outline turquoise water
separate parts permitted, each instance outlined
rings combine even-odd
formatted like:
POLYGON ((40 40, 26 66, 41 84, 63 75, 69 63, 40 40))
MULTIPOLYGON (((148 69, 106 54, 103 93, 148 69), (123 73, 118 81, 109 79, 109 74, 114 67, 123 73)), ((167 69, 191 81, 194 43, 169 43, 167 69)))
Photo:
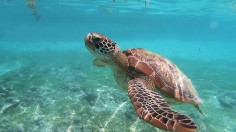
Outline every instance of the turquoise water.
POLYGON ((149 3, 145 0, 118 0, 114 2, 110 0, 53 0, 49 1, 43 0, 35 1, 35 7, 27 7, 26 3, 31 1, 0 0, 0 127, 0 132, 98 132, 102 131, 109 132, 141 132, 145 131, 152 132, 165 132, 138 119, 126 91, 116 85, 112 73, 109 68, 99 68, 92 65, 93 57, 85 48, 83 40, 86 34, 90 32, 99 32, 109 37, 118 43, 123 50, 134 47, 140 47, 163 55, 175 63, 192 81, 204 103, 200 106, 204 113, 204 117, 188 104, 178 105, 173 105, 172 108, 178 111, 189 115, 196 123, 199 128, 198 132, 236 132, 236 52, 236 1, 232 0, 207 0, 203 1, 183 0, 173 1, 153 0, 149 3))

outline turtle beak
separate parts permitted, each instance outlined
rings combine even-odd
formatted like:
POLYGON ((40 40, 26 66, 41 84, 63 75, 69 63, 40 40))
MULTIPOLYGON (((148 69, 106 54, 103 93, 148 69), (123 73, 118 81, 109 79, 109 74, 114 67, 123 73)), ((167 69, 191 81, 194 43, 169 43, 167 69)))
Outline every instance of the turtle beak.
POLYGON ((85 42, 86 47, 94 51, 95 51, 94 42, 93 44, 92 37, 92 33, 89 33, 85 38, 84 40, 85 42))

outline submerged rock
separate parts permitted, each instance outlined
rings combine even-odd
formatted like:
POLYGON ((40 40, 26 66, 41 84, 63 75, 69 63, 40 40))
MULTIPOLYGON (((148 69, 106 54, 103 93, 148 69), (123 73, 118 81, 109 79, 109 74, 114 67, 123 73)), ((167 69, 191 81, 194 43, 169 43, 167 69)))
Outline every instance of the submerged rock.
POLYGON ((23 124, 17 124, 13 126, 12 126, 9 131, 14 132, 24 132, 25 131, 24 126, 23 124))
POLYGON ((9 91, 8 91, 6 87, 1 85, 0 88, 0 97, 6 97, 9 91))
POLYGON ((93 104, 97 102, 95 102, 98 97, 99 96, 93 93, 89 92, 87 93, 83 96, 83 99, 90 105, 95 105, 93 104))
POLYGON ((5 105, 1 108, 0 113, 0 114, 4 114, 8 112, 10 110, 16 107, 20 104, 20 101, 18 100, 13 100, 15 101, 10 104, 5 105))
POLYGON ((8 91, 6 87, 1 85, 0 88, 0 93, 6 93, 8 91))
POLYGON ((73 122, 77 124, 81 122, 81 120, 82 120, 80 116, 76 116, 75 118, 74 116, 74 121, 73 122))
POLYGON ((236 110, 236 98, 235 93, 229 92, 224 92, 224 93, 219 95, 219 96, 216 97, 217 101, 219 102, 222 107, 228 108, 236 110))
POLYGON ((7 122, 5 123, 10 122, 11 122, 11 119, 8 117, 2 117, 0 120, 0 122, 4 123, 7 122))

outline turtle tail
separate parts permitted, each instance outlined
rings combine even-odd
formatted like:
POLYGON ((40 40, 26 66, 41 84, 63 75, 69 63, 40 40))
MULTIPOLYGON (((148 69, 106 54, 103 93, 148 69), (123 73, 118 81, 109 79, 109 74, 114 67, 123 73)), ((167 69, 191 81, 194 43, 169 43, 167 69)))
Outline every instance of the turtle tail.
POLYGON ((204 116, 204 114, 202 110, 200 109, 199 105, 195 104, 194 103, 194 107, 204 116))

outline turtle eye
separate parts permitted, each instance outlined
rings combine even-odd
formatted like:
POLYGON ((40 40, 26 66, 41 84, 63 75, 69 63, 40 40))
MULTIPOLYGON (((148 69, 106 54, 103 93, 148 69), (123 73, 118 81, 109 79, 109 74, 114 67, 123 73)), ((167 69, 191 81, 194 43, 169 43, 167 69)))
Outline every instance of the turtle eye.
POLYGON ((93 38, 93 41, 96 42, 100 42, 102 40, 100 39, 102 38, 97 37, 93 38))

